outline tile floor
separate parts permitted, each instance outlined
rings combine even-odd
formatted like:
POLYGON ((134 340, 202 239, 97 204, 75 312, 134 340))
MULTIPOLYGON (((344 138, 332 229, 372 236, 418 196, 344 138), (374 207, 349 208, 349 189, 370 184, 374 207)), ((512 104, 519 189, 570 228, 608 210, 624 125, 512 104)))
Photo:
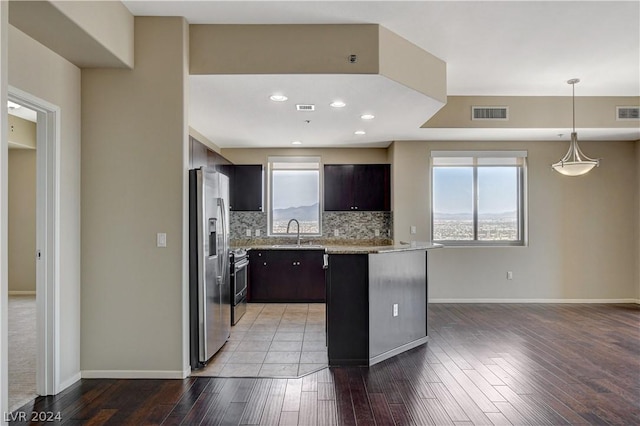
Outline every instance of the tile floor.
POLYGON ((205 368, 192 372, 192 376, 239 377, 263 377, 286 378, 298 377, 328 366, 325 332, 325 304, 267 304, 249 303, 247 307, 247 312, 236 325, 232 327, 230 339, 223 347, 209 362, 205 368))

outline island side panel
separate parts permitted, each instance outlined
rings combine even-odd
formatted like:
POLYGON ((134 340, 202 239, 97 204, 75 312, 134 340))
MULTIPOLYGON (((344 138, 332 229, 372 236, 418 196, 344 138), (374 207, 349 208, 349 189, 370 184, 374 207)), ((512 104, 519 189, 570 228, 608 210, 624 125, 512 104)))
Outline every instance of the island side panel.
POLYGON ((426 342, 427 338, 427 283, 426 250, 421 250, 396 252, 369 254, 369 349, 370 365, 385 359, 426 342), (394 304, 397 304, 397 316, 394 316, 394 304))
POLYGON ((368 295, 368 254, 330 254, 327 275, 327 313, 328 335, 328 351, 329 365, 333 366, 342 365, 369 365, 369 318, 368 295))

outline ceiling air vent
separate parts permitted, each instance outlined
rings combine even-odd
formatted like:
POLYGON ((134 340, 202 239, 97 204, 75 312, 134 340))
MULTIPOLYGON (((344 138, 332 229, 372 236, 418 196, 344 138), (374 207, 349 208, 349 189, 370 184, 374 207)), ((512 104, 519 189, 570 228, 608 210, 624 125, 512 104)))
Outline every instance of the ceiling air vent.
POLYGON ((508 107, 502 106, 472 106, 472 120, 497 120, 504 121, 508 120, 508 107))
POLYGON ((315 109, 315 105, 313 104, 298 104, 297 103, 296 108, 298 111, 314 111, 315 109))
POLYGON ((640 119, 640 107, 618 106, 616 108, 616 114, 617 120, 636 120, 640 119))

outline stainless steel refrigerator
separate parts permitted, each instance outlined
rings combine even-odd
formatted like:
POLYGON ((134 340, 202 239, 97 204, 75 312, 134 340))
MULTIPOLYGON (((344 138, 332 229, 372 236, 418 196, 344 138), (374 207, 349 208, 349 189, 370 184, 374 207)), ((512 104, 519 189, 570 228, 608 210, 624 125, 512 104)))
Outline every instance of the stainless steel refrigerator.
POLYGON ((226 342, 230 333, 230 279, 229 248, 229 213, 228 209, 229 193, 228 177, 212 168, 190 169, 190 201, 189 206, 190 224, 190 295, 191 365, 194 369, 203 366, 226 342))

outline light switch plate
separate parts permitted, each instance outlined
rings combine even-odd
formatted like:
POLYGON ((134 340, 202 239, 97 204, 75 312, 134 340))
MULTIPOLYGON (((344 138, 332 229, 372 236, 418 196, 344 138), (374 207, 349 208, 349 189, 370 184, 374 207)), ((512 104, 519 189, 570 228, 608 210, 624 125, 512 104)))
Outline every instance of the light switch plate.
POLYGON ((245 234, 247 237, 251 237, 252 234, 251 229, 246 229, 245 234))
POLYGON ((393 304, 393 317, 397 317, 398 315, 398 304, 393 304))
POLYGON ((339 230, 335 229, 337 230, 334 230, 334 236, 337 237, 339 236, 339 230))
POLYGON ((161 247, 162 248, 166 247, 167 242, 166 237, 166 233, 157 233, 157 247, 161 247))
POLYGON ((415 235, 417 232, 417 227, 414 225, 413 224, 410 228, 410 234, 415 235))
POLYGON ((261 235, 261 231, 260 229, 256 229, 255 231, 255 235, 256 237, 260 237, 261 235))
POLYGON ((380 235, 380 231, 379 229, 375 229, 374 232, 374 236, 379 237, 380 235))

